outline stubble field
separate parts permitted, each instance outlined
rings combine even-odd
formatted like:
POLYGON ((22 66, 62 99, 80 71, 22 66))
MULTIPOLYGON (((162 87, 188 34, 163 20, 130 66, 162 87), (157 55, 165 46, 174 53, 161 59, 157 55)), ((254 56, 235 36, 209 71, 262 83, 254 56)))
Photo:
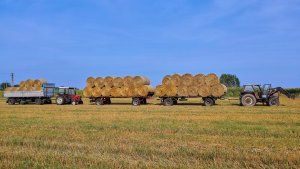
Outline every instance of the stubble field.
POLYGON ((0 168, 300 168, 300 99, 292 100, 282 98, 280 107, 239 107, 237 101, 218 101, 215 107, 205 107, 197 103, 197 99, 192 99, 187 103, 169 107, 159 106, 157 100, 152 100, 150 104, 137 107, 132 107, 129 100, 111 100, 116 104, 101 106, 90 105, 86 99, 84 105, 75 106, 67 105, 63 106, 51 105, 18 105, 12 106, 6 105, 4 99, 0 100, 0 168))

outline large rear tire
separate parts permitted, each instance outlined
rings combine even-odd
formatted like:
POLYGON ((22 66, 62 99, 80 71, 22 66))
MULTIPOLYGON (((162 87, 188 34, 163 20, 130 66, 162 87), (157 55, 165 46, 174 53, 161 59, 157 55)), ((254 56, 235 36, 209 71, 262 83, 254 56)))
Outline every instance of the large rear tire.
POLYGON ((252 94, 246 94, 242 96, 241 101, 242 106, 247 106, 247 107, 251 106, 255 106, 257 102, 257 101, 256 97, 252 94))
POLYGON ((274 96, 270 98, 268 102, 268 105, 271 106, 279 106, 280 105, 279 98, 280 97, 274 96))

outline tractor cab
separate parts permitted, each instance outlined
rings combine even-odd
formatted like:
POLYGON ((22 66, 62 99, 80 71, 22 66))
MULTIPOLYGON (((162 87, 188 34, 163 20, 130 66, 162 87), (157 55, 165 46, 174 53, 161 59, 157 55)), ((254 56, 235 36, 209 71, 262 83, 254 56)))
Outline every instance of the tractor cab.
POLYGON ((271 92, 271 86, 272 88, 271 84, 264 84, 263 86, 256 84, 248 84, 250 85, 245 85, 243 86, 243 90, 242 94, 249 93, 253 94, 257 99, 267 99, 269 96, 270 90, 271 92))
POLYGON ((76 93, 78 89, 73 87, 66 87, 62 86, 57 88, 57 96, 56 101, 58 105, 69 104, 77 105, 78 104, 83 104, 83 102, 80 95, 76 95, 76 93))

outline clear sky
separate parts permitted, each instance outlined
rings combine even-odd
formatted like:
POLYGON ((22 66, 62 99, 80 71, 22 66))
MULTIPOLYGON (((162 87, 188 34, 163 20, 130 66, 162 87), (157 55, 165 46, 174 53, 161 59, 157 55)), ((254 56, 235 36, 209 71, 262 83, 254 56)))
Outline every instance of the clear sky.
POLYGON ((236 74, 240 79, 242 84, 249 83, 271 83, 277 86, 290 87, 300 87, 300 0, 0 0, 0 81, 9 80, 9 73, 14 72, 17 81, 30 78, 42 78, 60 85, 69 85, 83 88, 87 76, 106 76, 145 75, 151 79, 153 86, 159 84, 164 75, 176 73, 215 73, 219 75, 223 73, 236 74))

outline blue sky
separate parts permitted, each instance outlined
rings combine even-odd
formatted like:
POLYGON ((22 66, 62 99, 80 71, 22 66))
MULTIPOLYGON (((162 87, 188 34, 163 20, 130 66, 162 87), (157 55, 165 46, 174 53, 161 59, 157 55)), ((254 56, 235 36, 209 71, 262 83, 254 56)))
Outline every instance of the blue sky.
POLYGON ((58 85, 70 85, 82 88, 85 84, 85 79, 89 76, 105 76, 144 75, 150 78, 154 86, 159 84, 164 75, 176 73, 202 73, 207 74, 212 72, 218 74, 227 73, 236 74, 243 84, 248 83, 271 83, 277 86, 290 87, 300 87, 300 0, 174 0, 170 1, 154 0, 28 0, 0 0, 0 81, 9 80, 9 73, 14 72, 17 81, 30 78, 43 78, 58 85))

